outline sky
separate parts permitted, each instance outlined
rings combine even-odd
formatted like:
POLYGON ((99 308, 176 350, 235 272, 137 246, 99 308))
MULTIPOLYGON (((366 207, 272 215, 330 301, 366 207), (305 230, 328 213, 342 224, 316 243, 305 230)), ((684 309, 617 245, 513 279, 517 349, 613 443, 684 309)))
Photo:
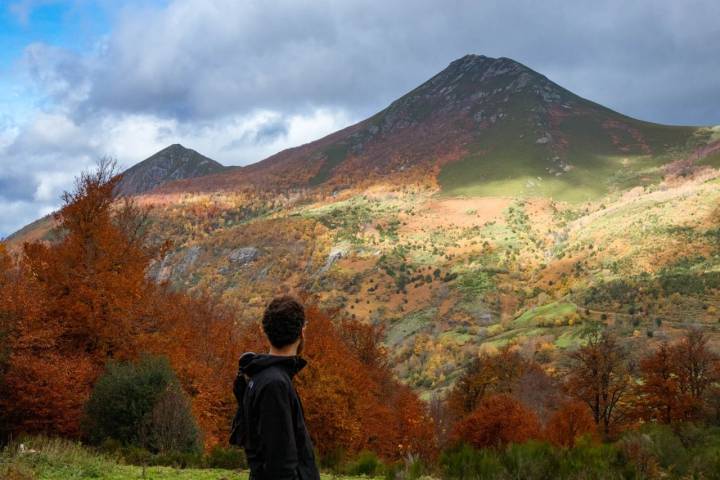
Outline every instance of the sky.
POLYGON ((73 178, 103 157, 112 157, 127 168, 172 143, 181 143, 229 166, 256 162, 282 149, 312 141, 373 114, 467 53, 510 57, 538 71, 577 94, 634 117, 660 123, 691 125, 720 125, 720 3, 716 0, 543 0, 392 0, 0 0, 0 238, 59 207, 62 192, 73 187, 73 178))

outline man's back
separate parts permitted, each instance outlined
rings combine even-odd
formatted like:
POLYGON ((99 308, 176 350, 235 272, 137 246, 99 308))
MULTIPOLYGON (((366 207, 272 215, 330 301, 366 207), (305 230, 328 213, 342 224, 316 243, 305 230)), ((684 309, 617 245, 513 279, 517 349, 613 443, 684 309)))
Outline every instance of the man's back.
POLYGON ((319 476, 316 466, 312 443, 305 424, 302 405, 292 383, 292 377, 306 365, 306 361, 296 356, 256 355, 245 355, 240 369, 248 379, 239 413, 244 418, 244 445, 253 480, 283 480, 287 479, 318 480, 319 476))

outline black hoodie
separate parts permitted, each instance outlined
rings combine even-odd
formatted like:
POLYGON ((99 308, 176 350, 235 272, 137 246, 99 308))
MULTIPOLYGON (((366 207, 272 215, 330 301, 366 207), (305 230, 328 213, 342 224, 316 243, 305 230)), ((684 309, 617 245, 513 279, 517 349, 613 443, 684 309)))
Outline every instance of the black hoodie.
POLYGON ((319 480, 319 474, 316 466, 312 442, 305 424, 302 404, 292 383, 292 377, 306 365, 306 361, 298 356, 292 357, 247 353, 241 357, 239 372, 234 388, 239 406, 233 424, 231 443, 238 444, 244 447, 253 480, 319 480))

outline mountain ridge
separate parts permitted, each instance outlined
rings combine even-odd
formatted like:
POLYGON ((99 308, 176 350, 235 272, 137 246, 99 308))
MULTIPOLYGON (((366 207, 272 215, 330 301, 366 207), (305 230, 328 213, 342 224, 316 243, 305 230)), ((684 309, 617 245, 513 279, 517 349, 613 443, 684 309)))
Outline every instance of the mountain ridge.
POLYGON ((577 200, 579 190, 587 187, 594 197, 613 189, 615 184, 597 188, 597 175, 604 176, 617 167, 618 157, 632 156, 635 177, 631 183, 643 184, 640 172, 670 161, 673 150, 683 150, 688 142, 703 142, 694 138, 697 128, 668 126, 637 120, 580 97, 526 66, 506 57, 494 58, 478 55, 467 55, 450 63, 446 68, 369 118, 312 142, 285 150, 235 172, 228 172, 167 184, 159 189, 164 192, 230 190, 248 188, 275 190, 316 188, 334 190, 355 186, 362 188, 381 181, 400 185, 419 184, 451 194, 494 194, 492 188, 476 188, 479 184, 498 182, 515 194, 563 197, 562 189, 573 190, 568 199, 577 200), (539 177, 547 181, 540 187, 523 185, 539 177), (498 163, 511 167, 516 177, 495 168, 498 163))

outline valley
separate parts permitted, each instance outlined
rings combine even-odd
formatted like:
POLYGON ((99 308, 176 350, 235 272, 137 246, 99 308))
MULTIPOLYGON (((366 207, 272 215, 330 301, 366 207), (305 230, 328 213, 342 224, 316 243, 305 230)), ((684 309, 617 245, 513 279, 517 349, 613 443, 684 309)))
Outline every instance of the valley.
POLYGON ((550 367, 558 352, 579 344, 585 326, 595 321, 609 324, 631 343, 655 343, 673 337, 691 325, 706 328, 716 344, 720 339, 720 240, 720 182, 717 172, 709 172, 674 186, 660 185, 580 204, 570 204, 545 198, 497 197, 450 197, 429 191, 394 191, 386 187, 340 194, 331 198, 271 200, 265 203, 221 194, 196 195, 171 199, 161 195, 144 197, 143 202, 153 206, 153 233, 159 242, 172 227, 173 251, 150 271, 158 281, 170 281, 177 289, 213 292, 233 306, 242 322, 258 319, 267 298, 282 291, 305 295, 324 309, 382 326, 397 376, 427 396, 447 389, 464 364, 481 351, 491 352, 511 342, 550 367))

